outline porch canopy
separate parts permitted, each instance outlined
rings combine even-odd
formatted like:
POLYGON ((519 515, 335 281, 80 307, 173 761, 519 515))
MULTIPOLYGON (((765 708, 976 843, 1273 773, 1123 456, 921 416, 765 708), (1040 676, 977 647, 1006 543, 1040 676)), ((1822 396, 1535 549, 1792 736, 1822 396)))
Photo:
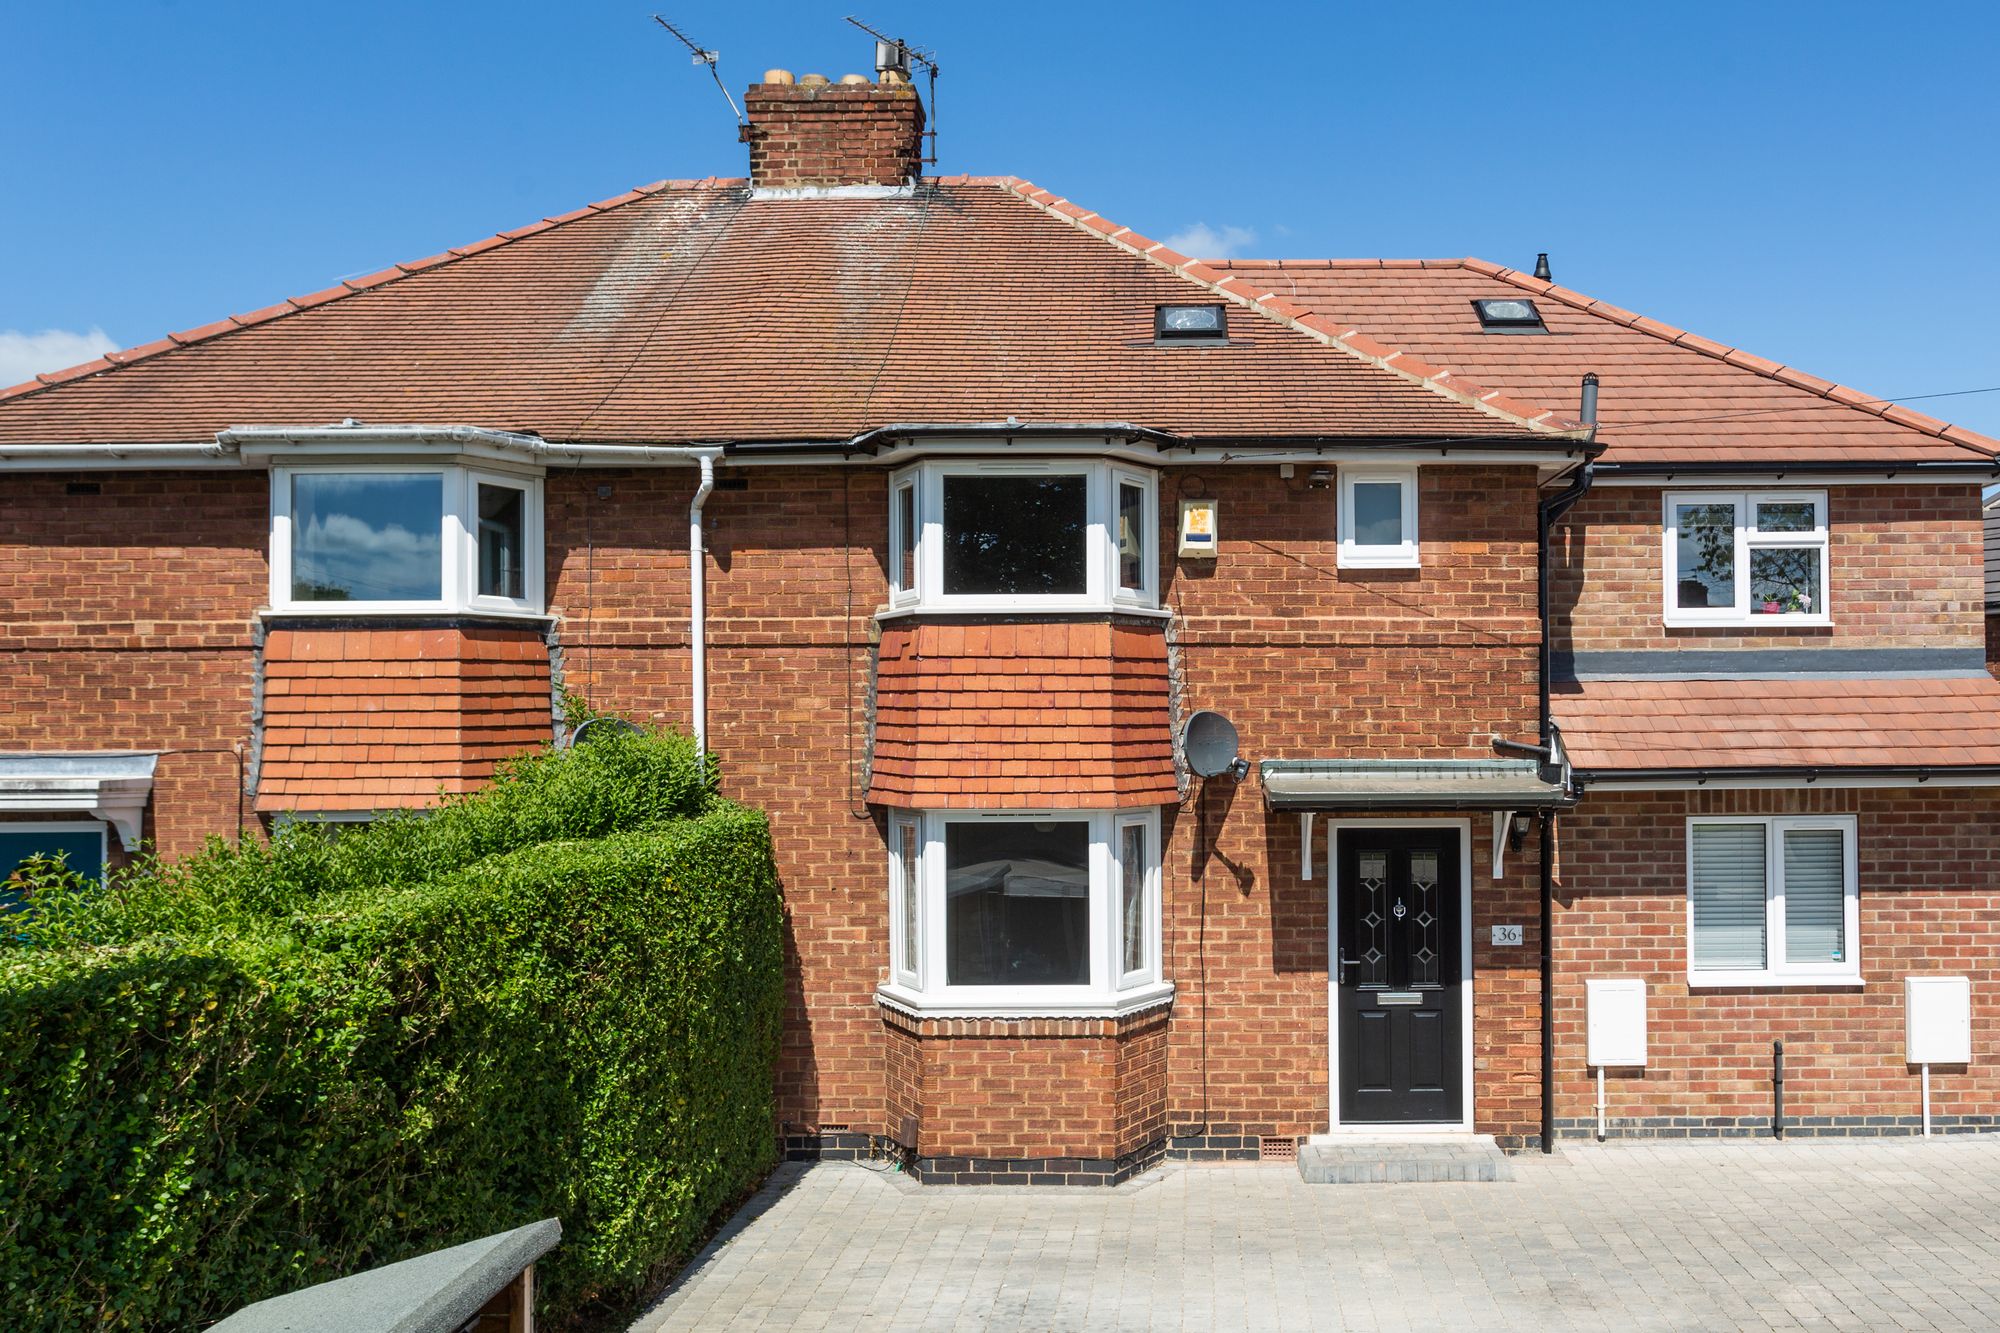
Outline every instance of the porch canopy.
POLYGON ((1486 759, 1390 760, 1263 760, 1258 767, 1268 809, 1293 812, 1482 810, 1501 811, 1567 807, 1576 799, 1563 784, 1546 781, 1536 759, 1486 759))

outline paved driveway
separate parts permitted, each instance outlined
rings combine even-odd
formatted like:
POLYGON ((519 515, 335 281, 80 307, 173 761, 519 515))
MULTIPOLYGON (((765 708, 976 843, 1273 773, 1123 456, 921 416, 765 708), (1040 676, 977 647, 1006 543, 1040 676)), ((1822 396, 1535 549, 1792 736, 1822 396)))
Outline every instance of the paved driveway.
POLYGON ((1288 1167, 1169 1167, 1114 1190, 928 1187, 856 1164, 788 1165, 634 1330, 739 1329, 1457 1329, 2000 1328, 2000 1137, 1907 1141, 1572 1147, 1556 1158, 1517 1157, 1515 1183, 1305 1186, 1288 1167))

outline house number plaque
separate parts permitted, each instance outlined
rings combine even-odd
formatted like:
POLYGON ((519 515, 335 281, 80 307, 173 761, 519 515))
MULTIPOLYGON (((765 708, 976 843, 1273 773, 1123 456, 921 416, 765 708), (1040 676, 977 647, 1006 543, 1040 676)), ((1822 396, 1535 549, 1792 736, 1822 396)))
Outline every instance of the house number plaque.
POLYGON ((1491 930, 1491 943, 1495 946, 1520 946, 1523 942, 1523 927, 1519 925, 1494 925, 1491 930))

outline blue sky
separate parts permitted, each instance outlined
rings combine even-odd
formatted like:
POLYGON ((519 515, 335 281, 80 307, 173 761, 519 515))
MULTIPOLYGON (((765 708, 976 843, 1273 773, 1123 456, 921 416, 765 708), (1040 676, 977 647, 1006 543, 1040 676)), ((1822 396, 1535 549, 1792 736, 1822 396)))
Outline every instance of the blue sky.
MULTIPOLYGON (((1477 255, 1525 267, 1544 249, 1565 285, 1877 393, 1910 396, 2000 386, 1999 102, 1993 94, 2000 5, 1855 4, 1447 5, 947 4, 846 0, 853 5, 684 3, 662 10, 718 51, 732 92, 766 68, 867 73, 869 41, 839 20, 850 11, 939 51, 941 170, 1021 174, 1141 231, 1168 239, 1202 227, 1240 254, 1296 257, 1477 255)), ((97 337, 125 346, 470 240, 665 176, 741 175, 745 160, 720 93, 647 15, 673 0, 322 5, 74 0, 12 9, 0 53, 0 116, 9 143, 0 208, 0 372, 52 368, 94 354, 97 337)), ((1925 411, 2000 435, 2000 393, 1922 400, 1925 411)))

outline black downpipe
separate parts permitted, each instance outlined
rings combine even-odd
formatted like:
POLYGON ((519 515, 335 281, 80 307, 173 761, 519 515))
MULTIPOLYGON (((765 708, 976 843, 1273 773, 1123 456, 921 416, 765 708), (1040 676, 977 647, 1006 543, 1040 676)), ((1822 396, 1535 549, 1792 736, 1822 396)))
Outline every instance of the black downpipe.
POLYGON ((1773 1073, 1772 1077, 1773 1091, 1772 1133, 1774 1138, 1782 1140, 1784 1136, 1785 1122, 1783 1105, 1784 1089, 1784 1042, 1776 1039, 1773 1043, 1773 1073))
MULTIPOLYGON (((1540 891, 1539 919, 1541 1044, 1540 1147, 1544 1154, 1555 1153, 1555 1055, 1553 998, 1553 972, 1554 812, 1543 810, 1539 829, 1540 891)), ((1538 670, 1540 738, 1552 761, 1556 754, 1556 735, 1550 703, 1552 657, 1550 634, 1551 599, 1550 542, 1554 522, 1590 490, 1596 470, 1593 463, 1586 461, 1568 489, 1541 501, 1538 507, 1538 615, 1540 631, 1538 670)), ((1581 418, 1595 433, 1599 379, 1593 372, 1583 377, 1581 418)))

